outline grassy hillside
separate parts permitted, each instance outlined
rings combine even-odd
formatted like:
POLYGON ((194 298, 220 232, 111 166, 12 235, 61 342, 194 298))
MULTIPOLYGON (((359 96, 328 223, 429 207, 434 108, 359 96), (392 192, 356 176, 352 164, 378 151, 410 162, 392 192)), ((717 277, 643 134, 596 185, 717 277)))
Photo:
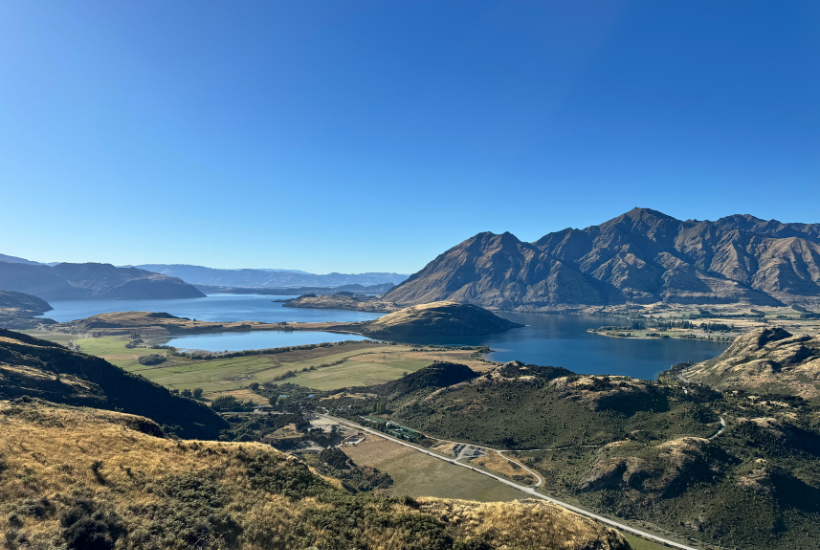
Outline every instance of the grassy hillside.
POLYGON ((788 396, 798 395, 805 398, 820 398, 820 338, 793 334, 779 327, 765 327, 756 329, 740 337, 720 356, 710 360, 670 372, 670 376, 678 376, 688 381, 703 383, 722 389, 740 389, 753 392, 782 394, 788 396))
MULTIPOLYGON (((461 367, 454 385, 396 382, 366 389, 372 398, 359 394, 357 399, 341 397, 333 401, 332 414, 360 421, 362 415, 393 421, 431 437, 510 450, 509 454, 544 476, 544 492, 578 502, 597 511, 630 520, 653 522, 681 540, 692 539, 732 548, 779 550, 810 547, 820 536, 820 401, 716 391, 700 385, 677 386, 618 377, 579 376, 562 369, 510 363, 479 376, 465 376, 461 367), (722 432, 721 417, 727 425, 722 432)), ((434 380, 422 370, 408 377, 411 381, 434 380)))
POLYGON ((630 547, 619 534, 558 507, 539 503, 486 503, 433 499, 387 498, 365 494, 351 495, 336 483, 313 474, 305 463, 263 445, 171 440, 151 435, 157 426, 147 420, 111 412, 52 406, 41 403, 0 402, 0 419, 4 445, 0 459, 0 531, 8 548, 60 548, 79 549, 141 548, 302 549, 407 549, 430 550, 507 548, 511 549, 626 550, 630 547))
POLYGON ((6 330, 0 329, 0 400, 23 396, 40 398, 55 402, 117 410, 148 417, 183 437, 216 438, 227 425, 224 421, 206 406, 194 400, 172 395, 168 390, 138 375, 129 373, 99 358, 73 351, 59 344, 6 330))

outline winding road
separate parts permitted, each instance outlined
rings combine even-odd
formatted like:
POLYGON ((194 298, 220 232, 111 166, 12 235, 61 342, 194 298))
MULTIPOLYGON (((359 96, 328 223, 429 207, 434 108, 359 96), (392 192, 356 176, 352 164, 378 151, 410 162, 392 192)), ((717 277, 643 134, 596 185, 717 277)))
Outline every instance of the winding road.
POLYGON ((721 435, 726 428, 726 423, 724 418, 720 416, 720 421, 721 427, 717 432, 707 439, 712 440, 721 435))
MULTIPOLYGON (((540 481, 534 488, 518 484, 500 476, 441 455, 378 431, 358 424, 322 413, 316 413, 317 415, 338 423, 388 440, 441 460, 472 470, 480 474, 493 478, 502 483, 515 488, 536 498, 542 499, 572 511, 586 517, 652 541, 683 550, 698 550, 698 549, 646 532, 618 522, 537 492, 536 488, 544 482, 541 476, 536 475, 540 481)), ((509 461, 508 457, 503 457, 509 461)))
POLYGON ((537 479, 537 482, 530 487, 535 489, 543 485, 544 481, 541 475, 530 469, 518 461, 506 456, 503 454, 505 451, 493 449, 497 454, 506 460, 517 465, 537 479))

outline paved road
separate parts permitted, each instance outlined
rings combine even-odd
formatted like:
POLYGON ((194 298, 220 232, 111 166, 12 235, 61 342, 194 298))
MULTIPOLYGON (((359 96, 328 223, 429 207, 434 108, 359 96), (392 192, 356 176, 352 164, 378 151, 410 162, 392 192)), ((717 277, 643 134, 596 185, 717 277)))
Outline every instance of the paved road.
POLYGON ((503 483, 535 497, 548 501, 584 516, 633 534, 637 536, 683 550, 699 550, 637 529, 564 502, 537 492, 534 488, 520 485, 502 477, 447 457, 445 457, 402 440, 395 438, 377 430, 365 427, 355 423, 325 414, 318 414, 328 419, 385 439, 439 459, 493 478, 503 483))

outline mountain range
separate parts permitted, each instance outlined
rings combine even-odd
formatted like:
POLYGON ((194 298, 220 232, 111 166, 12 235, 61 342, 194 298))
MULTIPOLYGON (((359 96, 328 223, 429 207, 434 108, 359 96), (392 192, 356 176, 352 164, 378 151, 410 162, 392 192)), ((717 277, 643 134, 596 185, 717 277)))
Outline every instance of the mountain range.
POLYGON ((767 221, 748 215, 733 215, 714 221, 680 220, 648 208, 637 208, 597 226, 553 232, 532 243, 523 242, 510 233, 480 233, 438 256, 424 268, 385 294, 383 299, 406 305, 448 300, 499 309, 548 310, 584 305, 644 304, 649 303, 706 304, 739 303, 776 306, 789 305, 820 308, 820 224, 784 223, 774 220, 767 221))
POLYGON ((406 279, 407 275, 392 273, 373 272, 354 274, 331 273, 327 274, 315 274, 298 271, 258 269, 220 269, 189 265, 175 264, 145 264, 134 267, 179 278, 191 284, 230 287, 299 287, 304 286, 331 287, 354 284, 369 285, 388 283, 398 284, 406 279))
POLYGON ((118 268, 110 264, 90 263, 77 264, 71 263, 61 263, 54 266, 13 261, 0 261, 0 290, 26 293, 48 300, 106 299, 160 299, 205 297, 205 295, 193 286, 180 279, 135 268, 118 268))

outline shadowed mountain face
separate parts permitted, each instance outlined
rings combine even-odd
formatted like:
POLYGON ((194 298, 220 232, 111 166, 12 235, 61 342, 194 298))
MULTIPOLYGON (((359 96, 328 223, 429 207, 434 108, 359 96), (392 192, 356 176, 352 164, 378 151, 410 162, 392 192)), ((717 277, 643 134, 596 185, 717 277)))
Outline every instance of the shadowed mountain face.
POLYGON ((653 210, 637 208, 603 224, 582 229, 567 229, 546 235, 533 243, 522 242, 511 234, 480 233, 442 254, 403 283, 385 294, 384 299, 403 304, 416 304, 440 300, 447 300, 505 309, 547 309, 569 305, 596 305, 663 302, 689 304, 746 303, 758 305, 796 304, 820 307, 820 224, 792 224, 761 220, 748 215, 735 215, 715 221, 679 220, 653 210))
POLYGON ((117 268, 109 264, 89 263, 80 264, 62 263, 52 267, 45 265, 36 265, 13 262, 0 261, 0 290, 23 292, 51 300, 94 299, 163 299, 204 297, 203 293, 180 279, 135 268, 117 268))

